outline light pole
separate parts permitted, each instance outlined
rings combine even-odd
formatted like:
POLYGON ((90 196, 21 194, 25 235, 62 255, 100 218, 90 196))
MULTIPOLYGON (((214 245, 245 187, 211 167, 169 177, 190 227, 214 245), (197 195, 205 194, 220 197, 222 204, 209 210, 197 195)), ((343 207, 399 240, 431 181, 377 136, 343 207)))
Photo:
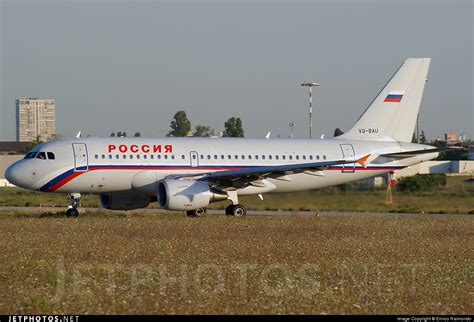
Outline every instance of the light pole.
POLYGON ((309 137, 312 138, 312 87, 315 86, 320 86, 320 84, 319 83, 311 82, 304 82, 306 83, 302 83, 301 86, 305 86, 309 87, 309 137))

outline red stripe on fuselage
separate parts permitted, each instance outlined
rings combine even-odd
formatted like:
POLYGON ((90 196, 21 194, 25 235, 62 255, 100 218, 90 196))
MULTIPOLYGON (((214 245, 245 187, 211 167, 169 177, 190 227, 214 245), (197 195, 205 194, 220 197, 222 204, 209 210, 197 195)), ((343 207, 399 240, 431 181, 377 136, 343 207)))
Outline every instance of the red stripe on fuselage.
MULTIPOLYGON (((141 171, 146 170, 172 170, 176 171, 191 170, 216 170, 216 168, 208 168, 186 167, 179 168, 177 167, 172 168, 166 167, 146 167, 142 168, 138 167, 95 167, 91 166, 93 167, 89 167, 89 171, 106 170, 137 170, 141 171)), ((75 178, 80 175, 89 172, 87 171, 77 171, 79 172, 74 172, 60 181, 50 187, 45 191, 49 192, 53 192, 75 178)), ((349 167, 345 168, 339 167, 331 167, 324 170, 332 170, 336 171, 349 170, 371 170, 375 171, 392 170, 396 170, 401 169, 400 167, 368 168, 354 167, 356 168, 349 167)), ((230 170, 242 170, 246 168, 239 167, 230 167, 228 168, 219 168, 219 171, 230 170)))

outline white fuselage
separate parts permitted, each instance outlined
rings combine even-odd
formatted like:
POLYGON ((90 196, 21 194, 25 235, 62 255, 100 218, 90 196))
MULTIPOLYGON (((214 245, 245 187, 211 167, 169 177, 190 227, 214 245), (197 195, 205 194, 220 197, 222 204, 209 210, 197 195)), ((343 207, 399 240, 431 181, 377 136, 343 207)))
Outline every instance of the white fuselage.
POLYGON ((88 138, 90 137, 58 140, 41 144, 34 148, 32 152, 50 152, 54 154, 54 159, 44 159, 32 158, 20 160, 8 169, 8 176, 14 179, 14 184, 29 189, 50 192, 79 193, 92 193, 99 194, 119 192, 127 192, 151 195, 156 195, 156 183, 168 177, 228 170, 247 169, 266 166, 311 163, 328 160, 353 159, 357 156, 370 155, 365 167, 357 163, 332 166, 323 171, 309 171, 272 178, 266 178, 262 184, 237 190, 239 195, 298 191, 315 189, 363 179, 403 168, 436 157, 438 153, 429 153, 407 159, 397 160, 380 157, 379 154, 400 152, 419 149, 427 146, 391 141, 347 140, 331 139, 326 140, 304 139, 255 139, 233 138, 88 138))

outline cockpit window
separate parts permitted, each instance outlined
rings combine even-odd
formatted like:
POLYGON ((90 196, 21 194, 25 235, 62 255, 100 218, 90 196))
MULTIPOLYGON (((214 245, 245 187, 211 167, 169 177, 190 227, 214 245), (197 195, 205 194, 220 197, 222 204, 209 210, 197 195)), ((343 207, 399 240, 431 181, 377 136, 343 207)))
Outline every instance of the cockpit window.
POLYGON ((48 159, 53 160, 55 159, 55 156, 53 152, 47 152, 48 159))
POLYGON ((24 159, 30 159, 35 158, 35 157, 37 153, 38 152, 30 152, 25 155, 24 159))
POLYGON ((36 156, 36 158, 45 160, 46 158, 46 153, 44 152, 38 152, 36 156))

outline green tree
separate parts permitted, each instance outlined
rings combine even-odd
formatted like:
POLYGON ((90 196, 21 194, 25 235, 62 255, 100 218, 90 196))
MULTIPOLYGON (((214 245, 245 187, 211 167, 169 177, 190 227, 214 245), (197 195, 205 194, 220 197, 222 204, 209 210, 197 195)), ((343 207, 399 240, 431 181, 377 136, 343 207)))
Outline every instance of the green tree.
POLYGON ((242 122, 240 118, 230 117, 225 123, 224 137, 244 137, 244 131, 242 126, 242 122))
POLYGON ((198 137, 209 137, 210 135, 210 127, 208 126, 201 125, 197 125, 195 128, 195 133, 194 131, 193 136, 198 137))
POLYGON ((20 154, 27 154, 33 148, 37 145, 43 142, 44 141, 41 141, 39 136, 37 136, 35 140, 31 142, 28 142, 24 149, 21 152, 20 150, 20 154))
POLYGON ((420 135, 420 144, 426 144, 427 142, 427 140, 425 134, 423 129, 420 135))
POLYGON ((345 133, 339 128, 336 128, 334 132, 334 137, 340 136, 341 135, 345 133))
POLYGON ((134 135, 134 137, 141 137, 141 133, 140 132, 136 132, 134 135))
POLYGON ((170 129, 169 135, 173 137, 186 137, 191 129, 191 123, 188 119, 186 114, 185 111, 179 111, 174 115, 174 119, 171 121, 170 125, 171 131, 170 129))

